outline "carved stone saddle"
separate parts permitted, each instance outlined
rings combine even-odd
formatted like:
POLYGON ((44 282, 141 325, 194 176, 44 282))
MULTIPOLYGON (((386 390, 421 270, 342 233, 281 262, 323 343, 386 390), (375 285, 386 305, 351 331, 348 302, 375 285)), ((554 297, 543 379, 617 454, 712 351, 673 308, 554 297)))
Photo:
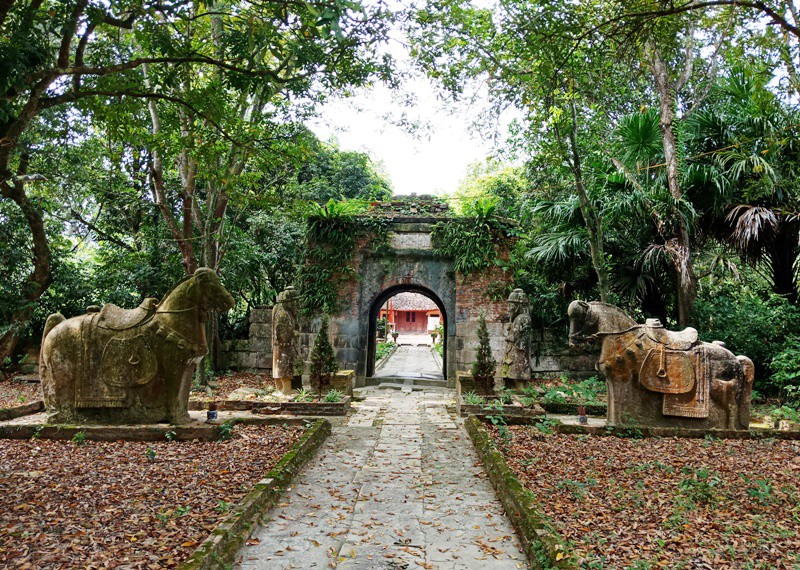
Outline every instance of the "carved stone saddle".
POLYGON ((642 363, 639 374, 640 383, 648 390, 664 394, 663 414, 668 415, 701 418, 708 417, 708 383, 705 351, 697 345, 698 335, 696 329, 690 327, 680 332, 667 331, 657 319, 648 319, 645 328, 646 335, 655 343, 655 347, 649 349, 642 363))
POLYGON ((105 304, 99 312, 97 323, 97 327, 118 331, 127 330, 139 326, 151 318, 155 313, 157 305, 157 299, 153 298, 146 298, 137 308, 131 309, 124 309, 113 304, 105 304))
POLYGON ((126 407, 130 405, 127 398, 128 389, 152 382, 158 371, 158 363, 153 347, 159 341, 155 336, 156 326, 148 326, 155 311, 156 299, 146 299, 138 308, 130 310, 123 309, 112 304, 107 304, 98 312, 91 311, 83 321, 81 329, 83 344, 83 377, 76 389, 76 408, 113 407, 126 407))
POLYGON ((662 325, 658 319, 647 319, 645 329, 647 336, 657 343, 663 345, 669 350, 686 351, 690 350, 694 344, 698 341, 698 331, 690 326, 681 331, 669 331, 662 325))

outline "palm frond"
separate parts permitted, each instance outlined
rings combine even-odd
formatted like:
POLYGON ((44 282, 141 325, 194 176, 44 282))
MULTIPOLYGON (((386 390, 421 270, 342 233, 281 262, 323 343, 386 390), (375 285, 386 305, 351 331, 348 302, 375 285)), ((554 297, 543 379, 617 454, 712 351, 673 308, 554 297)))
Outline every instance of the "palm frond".
POLYGON ((741 204, 731 209, 725 218, 733 227, 730 237, 731 243, 743 254, 747 256, 757 256, 765 244, 772 240, 780 224, 780 220, 773 210, 769 208, 747 204, 741 204))

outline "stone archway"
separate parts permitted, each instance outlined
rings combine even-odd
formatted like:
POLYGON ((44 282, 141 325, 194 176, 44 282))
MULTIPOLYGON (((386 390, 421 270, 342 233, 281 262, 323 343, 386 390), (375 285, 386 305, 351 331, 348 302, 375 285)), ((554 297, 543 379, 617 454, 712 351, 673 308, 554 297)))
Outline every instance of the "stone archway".
MULTIPOLYGON (((481 313, 485 314, 493 351, 497 360, 501 361, 503 348, 503 325, 506 315, 506 298, 512 287, 512 273, 493 263, 483 271, 463 275, 454 269, 454 260, 435 247, 432 238, 434 225, 453 219, 442 202, 429 201, 442 211, 431 212, 429 204, 420 207, 421 200, 416 201, 399 201, 388 203, 376 203, 370 213, 361 215, 360 219, 379 218, 386 240, 377 247, 370 237, 361 238, 345 271, 340 273, 347 278, 337 278, 337 292, 340 310, 331 316, 330 327, 331 338, 341 369, 355 370, 356 386, 364 386, 366 378, 374 372, 375 318, 383 302, 394 294, 404 291, 419 291, 431 297, 442 311, 445 343, 443 374, 448 386, 454 388, 457 370, 468 370, 474 357, 477 340, 477 321, 481 313), (388 214, 384 206, 395 207, 388 214)), ((501 259, 507 259, 511 241, 506 238, 496 243, 496 255, 501 259)), ((307 351, 310 347, 314 336, 307 334, 303 343, 307 351)))
POLYGON ((446 307, 436 294, 425 287, 411 284, 405 285, 400 284, 390 287, 377 296, 371 305, 369 313, 369 323, 367 335, 367 347, 365 377, 372 377, 375 371, 376 328, 378 315, 381 308, 387 300, 399 293, 412 292, 421 294, 432 300, 440 310, 444 331, 443 343, 444 347, 443 356, 442 377, 447 379, 448 320, 446 307))

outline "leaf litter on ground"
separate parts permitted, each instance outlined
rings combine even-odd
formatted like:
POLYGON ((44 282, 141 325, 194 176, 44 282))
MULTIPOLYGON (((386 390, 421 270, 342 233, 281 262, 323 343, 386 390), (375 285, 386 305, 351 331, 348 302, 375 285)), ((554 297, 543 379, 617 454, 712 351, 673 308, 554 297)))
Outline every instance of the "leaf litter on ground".
POLYGON ((46 440, 0 440, 0 567, 54 569, 126 567, 133 569, 168 568, 177 566, 200 544, 255 483, 273 468, 284 454, 302 435, 304 428, 273 426, 239 426, 231 440, 224 442, 87 442, 80 446, 70 442, 46 440), (148 448, 156 452, 153 461, 146 456, 148 448))
POLYGON ((545 435, 531 426, 509 426, 512 436, 510 445, 501 438, 496 428, 489 426, 509 465, 524 486, 533 493, 543 513, 552 520, 561 536, 573 544, 579 560, 584 566, 609 568, 648 567, 688 568, 709 567, 718 570, 740 568, 743 560, 750 561, 748 568, 800 568, 800 442, 785 440, 740 440, 660 438, 638 439, 576 435, 545 435))

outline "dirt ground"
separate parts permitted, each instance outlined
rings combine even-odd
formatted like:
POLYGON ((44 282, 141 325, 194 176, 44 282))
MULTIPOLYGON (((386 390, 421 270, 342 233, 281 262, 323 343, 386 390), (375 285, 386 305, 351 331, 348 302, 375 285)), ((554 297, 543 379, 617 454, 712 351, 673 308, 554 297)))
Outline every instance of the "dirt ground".
POLYGON ((0 381, 0 409, 5 408, 13 408, 42 398, 40 384, 36 383, 29 383, 13 382, 9 380, 7 381, 0 381))

